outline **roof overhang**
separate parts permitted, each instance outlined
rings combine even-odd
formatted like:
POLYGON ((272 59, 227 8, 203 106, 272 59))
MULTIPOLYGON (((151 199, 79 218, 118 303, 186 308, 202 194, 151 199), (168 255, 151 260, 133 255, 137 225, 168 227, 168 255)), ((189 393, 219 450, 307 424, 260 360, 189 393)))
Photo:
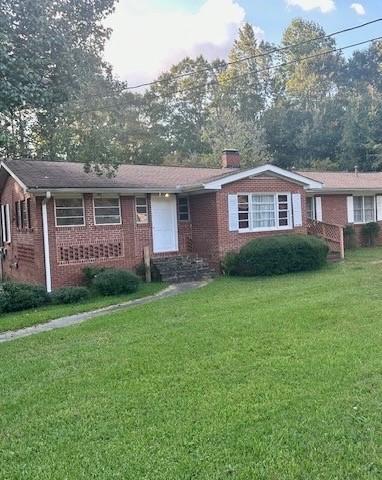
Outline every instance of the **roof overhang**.
POLYGON ((7 165, 5 162, 1 161, 0 164, 0 170, 4 171, 12 177, 22 188, 25 192, 28 190, 27 186, 21 181, 7 165))
POLYGON ((347 188, 333 188, 311 189, 307 189, 307 192, 312 194, 329 195, 382 195, 382 184, 380 189, 374 188, 355 188, 351 189, 347 188))
POLYGON ((255 177, 266 174, 278 177, 302 185, 307 189, 315 189, 319 190, 323 187, 322 183, 301 175, 297 173, 288 171, 273 165, 269 164, 252 168, 227 175, 219 179, 209 182, 203 184, 203 188, 206 190, 220 190, 224 185, 248 178, 255 177))

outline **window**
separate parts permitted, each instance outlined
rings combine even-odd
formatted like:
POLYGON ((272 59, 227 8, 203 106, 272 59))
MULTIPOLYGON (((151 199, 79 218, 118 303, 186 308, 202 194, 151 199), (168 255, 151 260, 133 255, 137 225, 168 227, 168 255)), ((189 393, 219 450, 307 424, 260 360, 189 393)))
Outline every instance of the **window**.
POLYGON ((11 215, 9 203, 5 205, 1 205, 1 217, 2 237, 3 243, 10 243, 11 241, 11 215))
POLYGON ((26 201, 24 200, 20 202, 21 218, 21 228, 24 229, 28 228, 28 215, 26 201))
POLYGON ((18 201, 19 202, 15 202, 14 206, 16 227, 19 229, 21 226, 21 217, 20 202, 18 201))
POLYGON ((316 215, 315 214, 315 198, 313 197, 307 197, 306 200, 307 217, 310 219, 315 220, 316 215))
POLYGON ((147 196, 143 196, 139 197, 136 197, 136 222, 141 224, 146 223, 148 223, 148 209, 147 196))
POLYGON ((375 221, 375 200, 373 196, 353 196, 354 216, 354 223, 366 223, 375 221))
POLYGON ((94 196, 94 216, 96 225, 119 224, 121 223, 120 198, 116 197, 94 196))
POLYGON ((179 197, 178 199, 179 219, 181 221, 188 221, 190 220, 189 203, 189 198, 187 197, 179 197))
POLYGON ((30 229, 32 228, 31 213, 31 200, 29 197, 26 201, 27 215, 27 225, 28 229, 30 229))
POLYGON ((244 194, 238 196, 238 214, 239 230, 260 231, 264 231, 278 229, 286 229, 290 227, 291 223, 290 194, 244 194))
POLYGON ((82 196, 77 197, 55 198, 55 199, 56 226, 82 226, 85 224, 84 219, 84 211, 83 200, 82 196))

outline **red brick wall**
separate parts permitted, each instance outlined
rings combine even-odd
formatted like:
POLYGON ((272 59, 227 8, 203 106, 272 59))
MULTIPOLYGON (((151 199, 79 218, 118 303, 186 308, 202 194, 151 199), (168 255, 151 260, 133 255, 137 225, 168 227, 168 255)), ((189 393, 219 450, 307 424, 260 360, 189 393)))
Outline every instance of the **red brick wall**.
POLYGON ((9 176, 1 193, 1 204, 10 204, 11 230, 11 243, 4 246, 6 254, 3 264, 3 273, 5 279, 12 279, 20 282, 35 283, 43 283, 45 278, 43 260, 39 252, 42 252, 42 235, 38 233, 41 231, 41 213, 37 211, 35 198, 23 192, 22 188, 9 176), (31 229, 26 228, 22 229, 16 227, 16 215, 15 202, 25 200, 31 197, 31 229))
MULTIPOLYGON (((53 288, 81 283, 83 276, 82 269, 87 265, 96 265, 129 269, 133 269, 143 261, 143 249, 147 246, 153 251, 150 201, 149 205, 149 224, 137 224, 135 217, 135 198, 131 196, 121 196, 121 205, 122 225, 113 225, 103 226, 94 224, 93 205, 92 194, 84 194, 86 225, 82 227, 54 227, 54 200, 49 201, 48 213, 50 229, 50 238, 52 266, 52 282, 53 288), (108 243, 121 245, 121 250, 119 256, 112 258, 87 259, 69 262, 62 262, 60 258, 61 248, 80 247, 103 245, 108 243)), ((179 253, 186 253, 190 242, 191 226, 189 222, 178 222, 179 248, 179 253)))
POLYGON ((306 234, 305 216, 306 218, 305 192, 302 186, 288 181, 273 177, 257 177, 253 179, 246 179, 226 185, 219 192, 192 197, 193 243, 195 252, 208 260, 216 268, 226 253, 230 251, 236 251, 253 238, 282 234, 295 233, 306 234), (279 231, 242 233, 229 231, 228 216, 228 195, 240 193, 247 193, 257 192, 262 193, 300 193, 302 197, 302 213, 304 225, 299 228, 279 231))
POLYGON ((345 225, 348 223, 347 218, 347 195, 321 195, 322 209, 322 216, 323 222, 338 225, 345 225))

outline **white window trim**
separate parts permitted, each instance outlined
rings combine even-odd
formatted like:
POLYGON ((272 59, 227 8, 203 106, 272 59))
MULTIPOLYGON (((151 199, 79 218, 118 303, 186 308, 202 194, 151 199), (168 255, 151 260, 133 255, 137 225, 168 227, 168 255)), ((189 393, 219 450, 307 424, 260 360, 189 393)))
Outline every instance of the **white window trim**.
POLYGON ((363 225, 367 223, 373 222, 377 222, 377 211, 376 196, 374 195, 353 195, 353 208, 354 222, 352 222, 356 225, 363 225), (373 199, 374 205, 373 220, 367 221, 365 221, 365 197, 372 197, 373 199), (355 221, 355 211, 354 198, 357 197, 361 197, 362 199, 362 214, 363 220, 361 221, 355 221))
MULTIPOLYGON (((97 226, 115 226, 122 225, 121 204, 120 196, 116 195, 105 195, 99 194, 101 195, 93 195, 92 199, 93 201, 93 215, 94 225, 97 226), (96 198, 100 198, 102 199, 106 198, 113 199, 118 199, 119 217, 119 222, 111 223, 97 223, 95 210, 96 208, 95 204, 95 200, 96 198)), ((111 208, 109 207, 96 207, 99 208, 111 208)), ((110 207, 113 208, 117 208, 115 207, 110 207)), ((107 216, 111 216, 109 215, 104 215, 107 216)))
POLYGON ((147 194, 145 195, 136 195, 135 198, 134 202, 135 204, 135 223, 139 225, 146 225, 150 223, 149 220, 149 200, 147 194), (140 221, 138 220, 137 209, 137 198, 145 198, 146 202, 147 214, 147 221, 140 221))
POLYGON ((8 204, 2 204, 1 207, 1 216, 2 230, 2 234, 3 244, 10 244, 11 242, 11 214, 10 205, 8 204))
POLYGON ((274 203, 276 215, 276 222, 278 225, 279 221, 278 196, 281 195, 287 196, 288 202, 288 226, 281 226, 277 225, 274 227, 268 227, 252 228, 251 226, 248 228, 238 228, 238 233, 250 233, 274 231, 287 230, 292 230, 294 229, 291 209, 292 205, 291 200, 291 192, 244 192, 236 194, 238 197, 242 195, 248 196, 248 206, 249 226, 252 222, 252 196, 268 195, 272 195, 274 198, 274 203))
POLYGON ((189 196, 186 196, 182 195, 178 197, 178 206, 177 204, 178 212, 178 218, 180 222, 186 222, 184 223, 191 222, 190 203, 189 196), (180 209, 179 200, 181 200, 182 199, 186 199, 187 201, 187 206, 188 212, 187 210, 188 215, 188 219, 186 220, 182 220, 180 217, 180 209))
MULTIPOLYGON (((60 195, 54 197, 54 210, 55 224, 56 228, 71 228, 82 227, 86 226, 86 215, 84 197, 83 195, 60 195), (72 199, 75 198, 81 198, 82 200, 83 218, 83 224, 67 225, 58 225, 57 223, 56 208, 56 199, 72 199)), ((69 216, 71 217, 59 217, 62 218, 80 218, 79 216, 77 217, 69 216)), ((72 207, 57 207, 60 208, 74 208, 72 207)))

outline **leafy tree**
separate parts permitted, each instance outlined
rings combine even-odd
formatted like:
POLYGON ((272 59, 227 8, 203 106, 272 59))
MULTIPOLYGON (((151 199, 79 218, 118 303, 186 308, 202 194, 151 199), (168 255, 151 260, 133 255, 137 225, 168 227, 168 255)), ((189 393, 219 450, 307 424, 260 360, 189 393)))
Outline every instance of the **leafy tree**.
POLYGON ((272 64, 272 55, 267 53, 273 49, 271 45, 262 41, 258 43, 253 28, 250 24, 246 23, 239 31, 238 37, 234 42, 233 46, 229 54, 228 60, 229 66, 219 75, 219 84, 221 92, 221 98, 225 104, 235 111, 237 115, 245 121, 249 120, 253 121, 264 109, 273 91, 273 84, 271 74, 268 69, 272 64))
POLYGON ((264 142, 264 133, 255 121, 241 119, 235 112, 226 107, 221 109, 215 109, 210 112, 210 115, 203 134, 203 138, 211 145, 214 161, 220 163, 220 158, 222 151, 226 148, 237 148, 240 152, 243 166, 250 166, 259 165, 270 162, 271 158, 264 142))
POLYGON ((336 93, 338 81, 342 66, 341 53, 327 53, 336 48, 335 41, 332 37, 324 38, 325 32, 321 26, 315 23, 298 18, 292 21, 284 33, 282 40, 282 48, 291 47, 281 52, 280 59, 283 64, 288 64, 280 69, 277 79, 280 93, 284 93, 284 98, 292 104, 306 109, 319 107, 321 101, 328 96, 336 93))
POLYGON ((92 75, 103 75, 106 68, 100 56, 109 33, 102 23, 105 17, 112 12, 115 0, 89 0, 82 2, 75 0, 3 0, 0 4, 0 30, 1 34, 0 61, 0 103, 2 150, 3 156, 20 156, 33 153, 34 147, 29 137, 32 128, 37 120, 37 114, 51 112, 59 105, 77 97, 83 86, 84 78, 88 79, 92 75))

